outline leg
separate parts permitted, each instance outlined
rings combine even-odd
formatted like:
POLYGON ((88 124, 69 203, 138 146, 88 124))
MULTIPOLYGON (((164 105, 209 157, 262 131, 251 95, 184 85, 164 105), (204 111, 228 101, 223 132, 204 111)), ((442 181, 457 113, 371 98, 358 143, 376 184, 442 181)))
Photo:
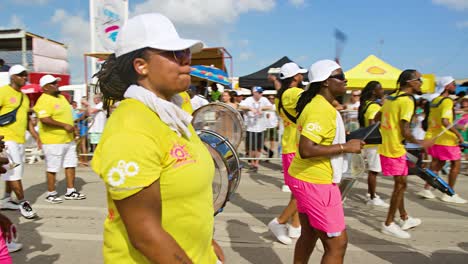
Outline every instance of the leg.
POLYGON ((308 263, 311 255, 315 247, 318 238, 318 234, 316 230, 312 228, 309 223, 307 215, 303 213, 299 213, 299 217, 302 227, 301 231, 301 235, 297 241, 295 246, 294 257, 294 264, 299 264, 308 263))
POLYGON ((377 176, 377 172, 369 171, 368 174, 368 193, 370 194, 370 198, 373 199, 375 198, 376 192, 377 176))
MULTIPOLYGON (((297 215, 297 202, 292 193, 290 199, 290 200, 287 206, 283 211, 279 217, 278 216, 278 221, 280 224, 284 224, 288 222, 290 218, 292 218, 296 213, 297 215)), ((299 219, 297 219, 296 223, 292 222, 293 227, 298 227, 300 226, 299 219)))
POLYGON ((329 237, 326 233, 322 231, 318 231, 320 240, 322 241, 324 248, 324 254, 321 263, 324 264, 342 264, 344 260, 344 257, 348 243, 348 239, 346 230, 343 230, 340 236, 336 237, 329 237))
POLYGON ((74 188, 75 174, 75 168, 73 167, 69 168, 65 168, 66 182, 67 188, 74 188))
POLYGON ((48 192, 54 192, 56 188, 55 189, 56 179, 56 173, 54 172, 48 172, 50 171, 46 172, 47 178, 47 186, 48 192))
POLYGON ((396 210, 400 208, 400 205, 403 198, 404 192, 405 192, 407 183, 406 182, 406 176, 394 176, 394 189, 391 198, 390 202, 390 206, 385 224, 387 226, 388 226, 392 223, 395 216, 396 210))
POLYGON ((23 189, 22 182, 21 180, 14 180, 12 181, 8 181, 6 182, 9 187, 8 188, 14 192, 19 202, 20 201, 24 200, 24 193, 23 189))
POLYGON ((454 188, 458 174, 459 174, 461 165, 461 160, 453 160, 455 161, 451 161, 451 167, 450 172, 448 178, 448 183, 451 188, 454 189, 454 188))

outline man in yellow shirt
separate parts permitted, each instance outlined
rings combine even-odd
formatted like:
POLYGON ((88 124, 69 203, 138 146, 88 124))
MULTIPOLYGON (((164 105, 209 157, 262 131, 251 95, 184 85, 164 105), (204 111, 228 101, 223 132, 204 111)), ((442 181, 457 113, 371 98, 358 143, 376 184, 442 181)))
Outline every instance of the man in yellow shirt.
POLYGON ((395 237, 408 239, 411 237, 409 233, 405 231, 421 224, 421 219, 409 217, 404 205, 404 195, 407 185, 408 168, 405 148, 403 142, 405 140, 412 143, 420 144, 426 149, 431 143, 427 141, 416 140, 411 132, 410 125, 412 117, 414 113, 415 106, 413 94, 421 94, 422 81, 420 72, 413 70, 405 70, 400 75, 397 82, 399 86, 396 92, 389 96, 382 107, 381 111, 382 113, 380 130, 382 137, 382 144, 378 146, 383 176, 393 176, 394 180, 394 188, 390 202, 390 207, 388 212, 386 221, 382 224, 382 232, 395 237), (397 221, 398 225, 394 223, 394 219, 397 208, 400 213, 400 219, 397 221))
MULTIPOLYGON (((28 118, 29 104, 29 98, 21 92, 21 87, 25 85, 28 75, 27 71, 22 65, 14 65, 9 69, 10 84, 0 88, 0 115, 4 115, 17 109, 16 116, 16 121, 8 124, 3 123, 0 127, 0 135, 5 136, 6 153, 9 155, 10 163, 17 166, 10 169, 1 177, 6 181, 5 194, 3 200, 2 209, 20 210, 20 213, 26 218, 30 219, 35 217, 36 215, 29 202, 25 200, 24 193, 21 180, 23 175, 24 167, 24 147, 26 127, 37 141, 38 139, 37 133, 31 125, 28 118), (13 191, 18 199, 19 205, 11 199, 11 192, 13 191)), ((37 143, 40 147, 40 142, 37 143)))
POLYGON ((76 145, 74 141, 74 123, 71 105, 64 96, 60 94, 57 83, 59 79, 51 75, 45 75, 40 80, 40 84, 44 92, 37 101, 34 109, 40 121, 39 130, 39 135, 43 144, 43 149, 46 159, 46 164, 47 184, 48 192, 45 200, 53 204, 64 202, 59 196, 55 189, 56 175, 62 165, 65 169, 65 173, 67 181, 67 190, 64 198, 68 200, 81 200, 86 198, 85 194, 80 193, 74 188, 75 174, 75 169, 77 165, 76 145))
MULTIPOLYGON (((458 175, 460 171, 461 163, 461 150, 458 144, 464 141, 463 137, 455 126, 442 133, 444 130, 454 122, 454 105, 452 99, 448 96, 455 94, 456 85, 453 77, 449 76, 439 78, 439 85, 443 90, 439 96, 434 99, 430 104, 430 109, 428 119, 428 129, 425 137, 428 139, 438 136, 435 141, 433 146, 427 150, 432 157, 431 170, 438 174, 447 161, 450 161, 450 171, 448 177, 448 184, 453 189, 458 175)), ((465 199, 461 198, 458 194, 451 196, 443 194, 440 199, 446 202, 460 204, 468 203, 465 199)), ((417 194, 428 199, 436 197, 432 193, 427 183, 423 190, 417 194)))

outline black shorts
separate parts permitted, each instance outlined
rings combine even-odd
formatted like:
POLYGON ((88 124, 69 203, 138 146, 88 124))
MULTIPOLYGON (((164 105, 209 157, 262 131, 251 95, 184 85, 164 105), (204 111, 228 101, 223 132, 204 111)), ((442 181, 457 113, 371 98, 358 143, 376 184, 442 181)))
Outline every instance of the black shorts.
POLYGON ((264 143, 264 132, 251 132, 247 131, 245 144, 246 143, 245 149, 249 151, 261 151, 263 147, 264 143))

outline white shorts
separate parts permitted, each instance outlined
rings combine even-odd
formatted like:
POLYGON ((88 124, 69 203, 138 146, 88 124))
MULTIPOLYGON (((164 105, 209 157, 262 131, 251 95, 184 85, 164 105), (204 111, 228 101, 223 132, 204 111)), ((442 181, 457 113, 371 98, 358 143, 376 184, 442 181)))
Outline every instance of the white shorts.
POLYGON ((379 154, 377 148, 378 147, 372 147, 368 148, 364 148, 363 150, 363 154, 367 161, 368 169, 369 171, 378 172, 382 172, 379 154))
POLYGON ((13 141, 7 141, 5 142, 6 150, 4 150, 8 153, 10 161, 20 165, 12 169, 8 169, 6 173, 2 175, 2 179, 6 181, 16 181, 21 180, 23 175, 24 169, 24 145, 13 141))
POLYGON ((43 144, 43 149, 45 157, 47 172, 57 173, 63 165, 63 168, 74 168, 77 166, 77 162, 76 143, 74 141, 64 144, 43 144))

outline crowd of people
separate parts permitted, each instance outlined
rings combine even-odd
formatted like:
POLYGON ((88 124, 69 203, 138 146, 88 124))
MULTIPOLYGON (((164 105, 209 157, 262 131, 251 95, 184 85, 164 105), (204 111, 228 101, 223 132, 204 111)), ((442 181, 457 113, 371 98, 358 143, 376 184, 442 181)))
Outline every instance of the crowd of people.
MULTIPOLYGON (((246 130, 245 149, 251 174, 258 171, 263 150, 269 158, 273 156, 274 141, 279 141, 285 187, 292 194, 283 211, 268 223, 268 228, 281 243, 290 244, 297 238, 294 254, 294 263, 307 263, 319 239, 325 245, 321 263, 343 263, 348 241, 341 193, 339 187, 349 154, 363 153, 368 165, 368 180, 367 205, 388 208, 387 216, 381 227, 381 233, 403 239, 411 238, 409 230, 421 224, 423 220, 409 215, 404 202, 408 176, 407 144, 412 143, 433 158, 429 167, 438 174, 449 160, 449 185, 454 189, 461 165, 461 151, 459 144, 467 140, 466 121, 468 98, 460 95, 454 102, 455 83, 452 77, 439 78, 437 95, 432 101, 421 96, 422 77, 419 71, 412 69, 403 70, 396 82, 397 90, 386 95, 380 82, 371 81, 360 91, 352 91, 349 103, 341 102, 347 91, 347 80, 341 66, 335 60, 319 60, 304 70, 293 62, 282 65, 278 76, 268 76, 277 93, 265 96, 263 87, 251 87, 252 96, 244 98, 234 91, 220 91, 216 83, 201 82, 187 90, 191 83, 190 72, 191 55, 203 49, 202 41, 181 38, 170 20, 161 14, 151 13, 136 16, 128 20, 119 33, 114 54, 110 55, 96 74, 98 93, 93 99, 95 107, 90 107, 86 97, 81 101, 83 109, 78 109, 76 102, 68 102, 58 89, 58 79, 50 75, 43 76, 40 81, 43 93, 32 109, 38 121, 38 129, 31 120, 29 99, 20 91, 27 79, 27 70, 19 64, 9 68, 10 84, 0 88, 0 150, 6 153, 6 157, 0 157, 0 172, 6 184, 2 205, 4 209, 19 210, 24 217, 30 219, 38 216, 26 198, 22 185, 26 129, 44 152, 47 184, 46 201, 54 204, 64 202, 56 188, 56 175, 61 168, 65 169, 66 183, 63 198, 67 200, 81 200, 87 197, 74 187, 77 163, 88 164, 87 151, 93 151, 92 168, 106 185, 108 212, 104 225, 104 259, 106 263, 225 263, 224 253, 213 237, 214 227, 212 185, 215 167, 210 153, 198 136, 191 123, 193 111, 210 103, 219 101, 242 114, 246 130), (368 127, 380 122, 381 144, 370 145, 359 139, 346 140, 346 134, 360 127, 368 127), (393 178, 394 186, 389 203, 382 200, 376 192, 379 174, 393 178), (307 73, 309 84, 303 83, 307 73), (93 116, 91 125, 87 116, 93 116)), ((12 263, 8 253, 20 248, 12 239, 11 221, 0 214, 1 239, 0 244, 0 263, 12 263)), ((458 193, 452 196, 443 195, 440 200, 458 205, 467 202, 458 193)), ((427 199, 435 197, 428 185, 418 194, 427 199)))

